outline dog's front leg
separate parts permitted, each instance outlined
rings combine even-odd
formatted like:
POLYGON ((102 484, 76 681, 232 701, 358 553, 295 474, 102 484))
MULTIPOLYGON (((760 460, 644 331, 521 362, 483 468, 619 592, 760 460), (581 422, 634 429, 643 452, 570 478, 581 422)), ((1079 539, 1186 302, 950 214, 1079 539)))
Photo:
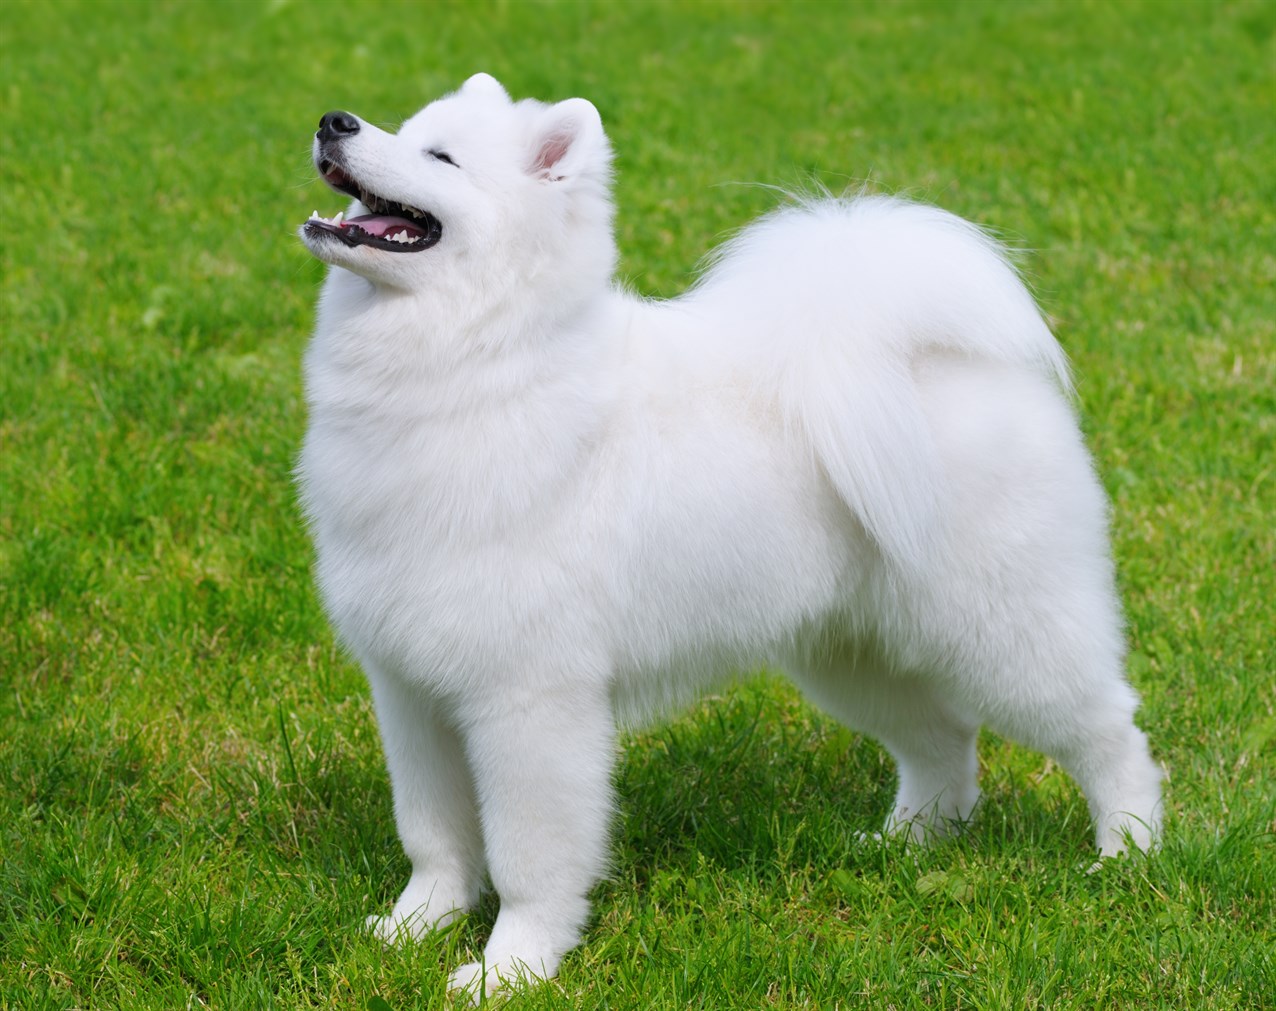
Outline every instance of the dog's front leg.
POLYGON ((479 798, 488 866, 501 906, 481 963, 466 964, 452 973, 451 988, 469 991, 471 996, 554 975, 563 955, 577 943, 588 915, 588 892, 605 871, 613 805, 611 779, 615 738, 613 720, 605 686, 595 683, 523 692, 477 708, 466 724, 466 746, 479 798))
POLYGON ((412 876, 389 915, 368 917, 368 925, 377 936, 390 943, 418 937, 448 924, 476 903, 483 875, 482 839, 472 781, 460 738, 453 726, 444 718, 424 689, 395 675, 383 673, 365 661, 365 667, 372 689, 386 761, 392 784, 395 818, 402 846, 412 865, 412 876))

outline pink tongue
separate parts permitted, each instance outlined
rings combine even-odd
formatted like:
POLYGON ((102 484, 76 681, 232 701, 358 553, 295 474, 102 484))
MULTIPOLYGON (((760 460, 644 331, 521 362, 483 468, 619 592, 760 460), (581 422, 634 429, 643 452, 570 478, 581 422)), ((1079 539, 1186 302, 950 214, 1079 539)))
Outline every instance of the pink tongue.
POLYGON ((406 229, 409 238, 415 239, 423 236, 424 232, 410 221, 406 219, 390 216, 364 215, 346 219, 344 225, 357 225, 365 231, 375 236, 382 237, 395 235, 406 229))

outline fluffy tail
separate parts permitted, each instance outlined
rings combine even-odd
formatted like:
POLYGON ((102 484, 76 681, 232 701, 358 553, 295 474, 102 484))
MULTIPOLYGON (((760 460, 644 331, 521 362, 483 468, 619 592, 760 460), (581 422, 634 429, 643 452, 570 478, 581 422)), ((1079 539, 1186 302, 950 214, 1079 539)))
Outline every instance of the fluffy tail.
POLYGON ((1030 294, 998 244, 972 224, 939 209, 887 197, 862 197, 852 200, 820 200, 781 210, 757 222, 725 246, 688 300, 688 308, 711 315, 738 361, 776 392, 787 420, 804 432, 834 486, 884 552, 905 565, 922 561, 943 493, 943 475, 931 431, 922 409, 913 370, 919 357, 934 350, 1019 366, 1052 378, 1064 392, 1071 390, 1066 360, 1030 294))

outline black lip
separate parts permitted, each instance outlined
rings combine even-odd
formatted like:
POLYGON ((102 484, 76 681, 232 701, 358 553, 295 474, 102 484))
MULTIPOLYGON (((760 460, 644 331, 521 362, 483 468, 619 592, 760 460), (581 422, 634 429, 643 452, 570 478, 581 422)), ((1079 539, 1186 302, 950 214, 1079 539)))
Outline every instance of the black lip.
POLYGON ((366 246, 397 253, 409 253, 422 251, 438 243, 442 234, 442 224, 433 216, 423 219, 412 219, 421 227, 426 228, 426 234, 410 243, 395 242, 372 234, 355 224, 333 225, 325 221, 311 220, 305 223, 305 231, 308 236, 317 238, 322 236, 334 238, 349 247, 366 246))

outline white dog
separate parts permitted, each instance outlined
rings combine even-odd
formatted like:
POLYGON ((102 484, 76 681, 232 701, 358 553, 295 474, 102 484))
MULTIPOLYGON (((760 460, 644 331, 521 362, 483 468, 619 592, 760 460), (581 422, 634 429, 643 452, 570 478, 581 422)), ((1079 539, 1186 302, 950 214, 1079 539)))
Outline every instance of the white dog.
POLYGON ((311 253, 330 265, 305 366, 310 423, 298 471, 327 612, 370 679, 411 879, 389 915, 369 921, 382 938, 418 937, 473 907, 488 874, 502 904, 482 961, 456 969, 451 985, 475 993, 513 979, 551 976, 582 934, 590 890, 607 868, 616 727, 649 716, 742 669, 781 668, 824 710, 884 743, 898 763, 899 789, 886 829, 921 839, 969 819, 977 801, 976 731, 982 724, 1055 757, 1087 795, 1103 856, 1155 842, 1161 776, 1133 719, 1137 697, 1124 679, 1122 628, 1106 534, 1106 504, 1069 404, 1066 360, 998 246, 973 226, 937 209, 880 197, 810 202, 769 215, 729 243, 691 293, 671 302, 646 302, 615 286, 609 146, 595 108, 585 100, 514 102, 491 76, 478 75, 389 134, 342 111, 324 116, 313 146, 319 173, 356 203, 331 221, 315 215, 300 232, 311 253))

